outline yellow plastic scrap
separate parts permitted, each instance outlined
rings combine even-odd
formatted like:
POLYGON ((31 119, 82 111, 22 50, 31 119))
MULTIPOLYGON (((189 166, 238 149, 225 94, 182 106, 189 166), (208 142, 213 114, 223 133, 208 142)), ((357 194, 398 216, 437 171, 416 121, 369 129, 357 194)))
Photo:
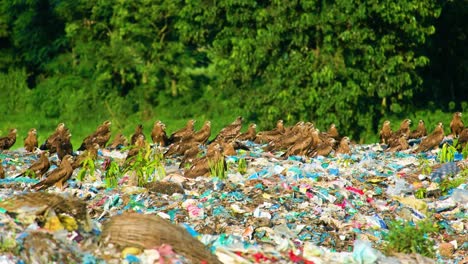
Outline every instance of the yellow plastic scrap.
POLYGON ((424 201, 417 199, 413 197, 404 197, 394 196, 392 197, 395 201, 396 200, 405 205, 417 210, 418 211, 426 215, 427 215, 427 205, 424 201))
POLYGON ((126 258, 128 254, 136 256, 141 254, 142 252, 142 250, 138 248, 134 247, 127 247, 123 249, 121 253, 121 258, 126 258))
POLYGON ((75 219, 72 217, 68 215, 60 215, 59 218, 61 222, 61 223, 67 231, 73 231, 78 229, 78 225, 75 219))
POLYGON ((44 226, 44 228, 48 230, 53 231, 63 230, 64 228, 59 218, 53 210, 49 210, 46 214, 46 222, 44 226))

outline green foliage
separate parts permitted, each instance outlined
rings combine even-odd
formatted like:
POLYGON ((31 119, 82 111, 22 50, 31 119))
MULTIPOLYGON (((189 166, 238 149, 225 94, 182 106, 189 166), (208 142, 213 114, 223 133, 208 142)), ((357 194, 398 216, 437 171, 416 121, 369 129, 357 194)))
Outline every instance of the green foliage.
POLYGON ((431 163, 430 160, 423 156, 419 156, 418 159, 418 167, 422 174, 426 175, 430 175, 432 171, 431 163))
POLYGON ((422 188, 418 189, 415 193, 415 197, 419 199, 423 199, 427 197, 427 189, 425 188, 422 188))
POLYGON ((224 159, 221 159, 217 161, 208 160, 208 162, 210 170, 210 175, 213 177, 217 177, 220 179, 226 179, 227 177, 227 168, 226 168, 224 159))
POLYGON ((447 195, 449 191, 450 190, 456 188, 462 184, 468 182, 468 170, 466 169, 462 171, 462 172, 452 179, 449 175, 440 182, 439 187, 442 193, 442 195, 447 195))
POLYGON ((164 165, 165 163, 163 155, 157 148, 152 148, 148 143, 145 148, 141 149, 137 155, 133 157, 128 161, 128 165, 125 172, 133 171, 132 172, 136 173, 137 179, 137 186, 141 187, 145 186, 148 182, 160 180, 164 178, 166 174, 164 165))
POLYGON ((121 174, 119 165, 114 161, 111 161, 107 170, 105 174, 105 178, 104 180, 106 188, 113 188, 117 187, 119 178, 120 178, 122 174, 121 174))
POLYGON ((386 250, 390 252, 395 251, 409 254, 412 253, 417 253, 429 257, 435 257, 434 242, 429 236, 437 232, 439 230, 430 219, 418 221, 415 225, 409 222, 399 221, 394 221, 389 224, 389 231, 385 238, 388 243, 386 250))
POLYGON ((444 143, 443 147, 439 151, 437 155, 437 159, 442 163, 453 162, 455 157, 456 152, 457 152, 456 148, 451 145, 444 143))
POLYGON ((17 243, 15 238, 16 234, 14 232, 9 234, 5 232, 4 234, 0 234, 0 253, 4 253, 9 252, 16 254, 18 253, 20 248, 19 247, 18 243, 17 243))
POLYGON ((90 157, 86 157, 81 164, 81 168, 76 177, 78 181, 84 181, 87 175, 88 176, 89 175, 94 182, 95 179, 94 174, 96 169, 94 160, 90 157))
POLYGON ((238 160, 238 172, 242 175, 243 175, 247 173, 247 163, 245 159, 246 158, 242 158, 238 160))
POLYGON ((462 152, 463 159, 467 159, 468 157, 468 144, 466 144, 463 148, 461 154, 462 152))

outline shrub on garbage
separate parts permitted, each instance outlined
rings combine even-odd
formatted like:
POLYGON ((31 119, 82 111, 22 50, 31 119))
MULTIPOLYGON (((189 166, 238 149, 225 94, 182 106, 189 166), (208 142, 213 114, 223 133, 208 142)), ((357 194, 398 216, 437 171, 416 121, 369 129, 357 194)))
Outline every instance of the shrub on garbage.
POLYGON ((77 180, 81 181, 85 181, 84 180, 88 174, 90 175, 93 180, 95 180, 94 176, 95 170, 95 163, 93 159, 89 157, 87 157, 82 163, 82 167, 78 173, 77 176, 77 180))
POLYGON ((447 195, 449 191, 450 190, 456 188, 462 184, 468 182, 468 169, 464 169, 457 177, 452 178, 448 176, 444 179, 443 179, 439 185, 439 187, 442 193, 442 195, 447 195))
POLYGON ((455 157, 455 153, 457 152, 456 148, 451 145, 444 143, 442 148, 439 151, 437 155, 437 159, 442 163, 453 162, 455 157))
POLYGON ((121 174, 119 165, 114 161, 111 161, 107 170, 105 174, 105 178, 104 181, 107 188, 113 188, 117 187, 118 183, 118 179, 120 178, 121 174))
POLYGON ((165 177, 164 159, 163 154, 160 150, 156 148, 151 148, 150 144, 146 144, 146 147, 143 149, 134 157, 131 160, 130 166, 127 167, 126 172, 130 171, 134 171, 136 173, 138 180, 138 186, 143 187, 147 183, 153 181, 159 180, 165 177))
POLYGON ((210 169, 210 175, 213 177, 217 177, 221 179, 226 179, 227 177, 227 168, 226 168, 224 159, 221 159, 217 161, 208 161, 210 169))
POLYGON ((247 170, 247 164, 245 158, 242 158, 238 160, 238 172, 243 175, 246 174, 247 170))
POLYGON ((409 253, 417 253, 429 257, 434 257, 435 253, 434 247, 435 243, 430 237, 430 235, 437 232, 439 228, 429 219, 422 220, 414 224, 414 223, 406 221, 400 221, 396 220, 389 223, 389 233, 384 237, 387 242, 386 249, 388 253, 394 252, 409 253))

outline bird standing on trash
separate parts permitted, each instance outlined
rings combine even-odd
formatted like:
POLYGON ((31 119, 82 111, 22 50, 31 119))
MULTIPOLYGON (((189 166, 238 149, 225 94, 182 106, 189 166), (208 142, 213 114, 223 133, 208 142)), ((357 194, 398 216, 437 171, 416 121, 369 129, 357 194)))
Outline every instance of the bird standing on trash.
POLYGON ((314 158, 312 157, 322 156, 326 157, 327 156, 333 151, 333 147, 335 144, 336 140, 332 137, 331 137, 326 140, 318 145, 317 146, 316 148, 309 150, 308 155, 309 157, 314 158))
POLYGON ((24 147, 26 151, 30 152, 34 152, 35 150, 38 146, 37 134, 37 130, 35 128, 31 128, 28 132, 28 134, 26 138, 24 140, 24 147))
POLYGON ((165 147, 168 143, 168 138, 165 130, 166 128, 165 124, 159 120, 154 123, 153 128, 151 134, 151 136, 153 143, 159 145, 157 146, 165 147))
POLYGON ((46 151, 42 151, 39 159, 34 163, 26 170, 22 173, 16 176, 17 177, 23 176, 23 175, 32 173, 35 178, 41 178, 43 174, 44 174, 49 170, 50 166, 49 157, 49 153, 46 151))
POLYGON ((110 146, 109 145, 109 149, 113 150, 115 149, 119 149, 128 145, 128 141, 126 137, 121 133, 118 133, 114 138, 110 146))
POLYGON ((256 138, 256 124, 252 123, 253 124, 250 124, 246 132, 245 133, 241 133, 236 139, 238 140, 245 141, 245 140, 254 141, 256 138))
POLYGON ((97 159, 98 155, 98 151, 99 147, 100 147, 98 143, 93 143, 93 145, 87 147, 87 149, 77 157, 76 158, 73 162, 72 164, 72 168, 75 169, 79 167, 83 166, 83 162, 87 159, 90 159, 94 161, 97 159))
POLYGON ((191 178, 195 178, 199 176, 210 176, 211 170, 214 166, 222 166, 221 169, 226 171, 227 167, 226 162, 222 153, 222 148, 219 143, 214 143, 209 145, 207 151, 206 156, 192 161, 191 167, 184 172, 184 177, 191 178))
POLYGON ((423 152, 439 146, 439 145, 443 140, 445 136, 443 128, 443 123, 439 122, 433 132, 428 136, 422 140, 419 146, 418 146, 414 152, 423 152))
POLYGON ((8 150, 14 145, 16 141, 17 129, 10 129, 9 134, 5 137, 0 138, 0 150, 8 150))
POLYGON ((61 189, 63 189, 65 182, 70 179, 73 173, 73 169, 71 164, 73 160, 72 156, 66 155, 62 160, 59 167, 50 172, 45 179, 36 184, 32 186, 32 189, 37 190, 43 190, 48 188, 54 185, 61 189))
POLYGON ((192 134, 193 135, 186 139, 189 141, 191 141, 197 143, 204 144, 206 143, 211 135, 211 121, 207 120, 204 124, 202 128, 198 131, 192 134))
POLYGON ((235 121, 234 121, 230 124, 222 129, 221 130, 218 134, 213 141, 226 141, 226 142, 238 136, 242 127, 242 123, 243 119, 241 116, 238 116, 235 121))
POLYGON ((100 147, 104 148, 111 136, 110 126, 112 125, 111 121, 107 120, 106 120, 99 126, 97 128, 94 132, 86 137, 83 141, 81 145, 78 149, 80 151, 87 149, 88 147, 94 143, 98 143, 100 147))
POLYGON ((409 149, 409 145, 407 141, 407 135, 405 134, 401 134, 397 141, 390 141, 390 143, 388 147, 385 151, 388 152, 394 152, 401 151, 409 149))
POLYGON ((62 136, 65 131, 66 130, 67 130, 64 123, 59 123, 56 128, 54 132, 50 135, 48 137, 44 143, 40 146, 40 150, 49 150, 50 154, 52 154, 56 152, 55 146, 54 148, 53 145, 56 140, 56 138, 62 136))
POLYGON ((173 132, 169 138, 169 143, 173 143, 181 141, 185 138, 193 134, 194 132, 194 128, 195 120, 192 119, 188 121, 185 127, 174 132, 173 132))
POLYGON ((419 120, 417 128, 409 134, 409 139, 418 139, 423 137, 427 135, 427 131, 425 127, 425 123, 423 120, 419 120))
POLYGON ((346 136, 341 139, 339 146, 336 151, 336 154, 351 154, 351 150, 349 145, 350 141, 349 137, 346 136))
POLYGON ((388 120, 386 120, 383 124, 383 126, 379 133, 380 137, 380 143, 383 144, 388 144, 388 140, 391 138, 392 134, 392 130, 390 125, 390 121, 388 120))
POLYGON ((2 162, 3 162, 1 158, 0 161, 0 179, 4 179, 5 177, 5 171, 3 167, 2 162))
POLYGON ((73 153, 73 147, 71 141, 71 135, 72 134, 65 130, 64 135, 57 137, 56 137, 52 145, 52 149, 53 149, 57 152, 57 156, 61 161, 65 155, 72 155, 73 153))
POLYGON ((450 124, 451 132, 453 136, 454 137, 458 137, 458 136, 464 128, 464 124, 461 118, 462 117, 462 113, 461 112, 457 112, 455 113, 454 114, 452 120, 450 124))
POLYGON ((135 128, 135 132, 134 133, 131 137, 131 145, 135 145, 137 140, 140 136, 140 135, 143 136, 143 142, 146 138, 146 137, 143 132, 143 126, 144 125, 140 124, 135 128))

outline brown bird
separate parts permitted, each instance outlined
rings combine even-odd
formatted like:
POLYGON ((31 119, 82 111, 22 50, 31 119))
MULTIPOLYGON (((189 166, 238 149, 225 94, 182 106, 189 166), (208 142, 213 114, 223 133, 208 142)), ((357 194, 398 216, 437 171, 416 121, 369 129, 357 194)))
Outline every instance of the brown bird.
POLYGON ((72 165, 73 170, 82 166, 84 161, 88 159, 90 159, 94 161, 97 159, 98 155, 98 151, 100 147, 98 143, 93 143, 93 145, 88 147, 85 151, 78 156, 76 158, 73 162, 72 165))
POLYGON ((445 136, 443 128, 443 125, 440 121, 432 133, 428 136, 422 139, 421 143, 420 144, 414 152, 423 152, 439 146, 439 145, 443 140, 445 136))
POLYGON ((5 177, 5 171, 3 166, 2 163, 3 162, 1 158, 0 161, 0 179, 4 179, 5 177))
POLYGON ((200 148, 200 144, 195 143, 195 144, 190 145, 190 149, 189 147, 183 154, 183 156, 179 165, 179 168, 184 168, 186 164, 191 163, 192 163, 194 159, 195 159, 202 153, 200 148))
MULTIPOLYGON (((305 156, 312 146, 314 142, 314 137, 310 136, 307 129, 301 133, 301 134, 300 138, 292 145, 286 150, 287 151, 280 156, 285 157, 296 155, 299 156, 305 156)), ((317 133, 316 129, 313 133, 317 133)))
POLYGON ((227 166, 222 153, 222 147, 216 143, 212 143, 207 151, 207 155, 204 157, 193 161, 193 162, 190 168, 184 172, 184 176, 188 178, 195 178, 199 176, 209 176, 211 173, 211 167, 217 164, 221 164, 223 167, 221 168, 225 171, 227 170, 227 166))
POLYGON ((188 138, 188 140, 202 144, 205 144, 208 140, 211 135, 211 121, 205 121, 205 122, 202 128, 191 136, 191 137, 188 138))
POLYGON ((25 171, 15 177, 19 177, 25 175, 31 175, 31 173, 34 178, 39 178, 49 170, 50 166, 49 157, 49 153, 46 151, 42 151, 44 152, 41 152, 40 158, 27 169, 25 171))
POLYGON ((388 147, 385 151, 388 152, 394 152, 401 151, 409 149, 409 145, 407 141, 407 135, 402 133, 397 141, 391 141, 391 142, 388 147))
POLYGON ((72 156, 66 155, 62 160, 59 167, 47 174, 47 178, 32 186, 32 189, 39 190, 43 190, 48 188, 54 185, 61 189, 62 189, 66 181, 70 179, 73 173, 73 169, 71 164, 73 160, 72 156))
POLYGON ((94 132, 86 137, 83 141, 81 145, 78 149, 80 151, 87 149, 87 147, 92 145, 94 143, 98 143, 100 147, 104 148, 111 136, 110 125, 111 127, 111 121, 107 120, 97 127, 97 128, 94 132))
POLYGON ((52 154, 56 152, 55 146, 54 148, 53 145, 55 140, 56 142, 56 138, 62 136, 68 129, 66 128, 64 123, 60 123, 56 126, 58 127, 55 129, 54 133, 52 133, 40 147, 40 150, 49 150, 50 154, 52 154))
POLYGON ((417 139, 421 138, 425 136, 427 136, 427 131, 425 127, 425 124, 423 120, 419 120, 418 125, 418 127, 413 131, 409 134, 409 139, 417 139))
POLYGON ((341 139, 341 140, 338 148, 335 153, 338 154, 351 154, 351 150, 349 145, 350 141, 349 137, 346 136, 341 139))
POLYGON ((262 131, 257 134, 255 142, 258 143, 267 143, 275 140, 285 133, 286 130, 284 126, 283 120, 278 120, 275 129, 267 131, 262 131))
POLYGON ((254 141, 256 137, 256 124, 252 123, 253 124, 250 124, 246 132, 245 133, 241 133, 236 139, 238 140, 245 141, 245 140, 254 141))
POLYGON ((408 135, 410 134, 410 130, 411 120, 409 119, 404 119, 400 125, 399 129, 394 133, 393 134, 393 135, 398 137, 398 138, 403 134, 408 135))
POLYGON ((181 141, 182 139, 187 137, 193 134, 194 132, 194 128, 195 120, 191 119, 192 120, 188 120, 186 126, 183 128, 176 131, 172 133, 169 139, 169 143, 172 143, 181 141))
POLYGON ((456 147, 459 152, 461 152, 465 147, 468 142, 468 128, 466 128, 462 130, 459 135, 456 147))
POLYGON ((118 133, 114 138, 112 142, 109 147, 109 149, 119 149, 128 145, 128 141, 126 137, 121 133, 118 133))
POLYGON ((334 141, 340 140, 340 136, 335 124, 333 123, 332 123, 329 128, 326 134, 327 134, 327 136, 332 138, 336 140, 334 141))
POLYGON ((165 124, 159 120, 154 123, 153 128, 151 134, 151 136, 153 143, 159 145, 157 146, 165 147, 168 143, 168 138, 165 130, 166 128, 165 124))
POLYGON ((200 145, 200 143, 196 142, 177 142, 170 145, 167 150, 164 154, 164 157, 169 157, 179 155, 183 155, 187 150, 195 147, 200 145))
POLYGON ((53 149, 57 152, 57 156, 61 161, 65 155, 72 155, 73 153, 73 147, 71 141, 71 134, 68 132, 64 132, 65 134, 56 138, 52 145, 52 149, 53 149))
POLYGON ((309 151, 308 153, 309 155, 308 156, 312 158, 315 157, 320 156, 327 157, 333 150, 333 146, 335 145, 336 141, 332 136, 325 141, 319 144, 318 144, 316 148, 309 151))
POLYGON ((131 161, 133 158, 134 157, 138 155, 145 147, 146 146, 145 137, 143 134, 139 134, 135 140, 135 142, 132 146, 132 148, 128 151, 127 156, 125 160, 125 162, 131 161))
POLYGON ((390 125, 390 121, 386 120, 383 124, 383 126, 379 133, 380 137, 380 143, 383 144, 388 144, 388 141, 391 137, 393 133, 390 125))
POLYGON ((145 141, 146 137, 143 132, 143 126, 142 124, 138 124, 136 128, 134 133, 131 137, 131 145, 135 145, 138 137, 139 138, 140 135, 144 136, 143 137, 143 141, 144 139, 145 141))
POLYGON ((453 137, 457 137, 464 128, 464 124, 461 118, 462 117, 462 113, 461 112, 458 112, 454 113, 452 120, 450 124, 451 132, 453 136, 453 137))
POLYGON ((16 141, 17 129, 10 129, 9 134, 5 137, 0 138, 0 150, 8 150, 14 145, 16 141))
POLYGON ((222 129, 221 130, 218 134, 213 141, 228 141, 235 138, 237 136, 238 136, 242 127, 242 122, 243 118, 240 116, 238 116, 235 121, 234 121, 230 124, 222 129))
POLYGON ((31 128, 28 133, 27 137, 24 140, 24 147, 26 151, 30 152, 34 152, 35 149, 38 148, 37 131, 35 128, 31 128))

